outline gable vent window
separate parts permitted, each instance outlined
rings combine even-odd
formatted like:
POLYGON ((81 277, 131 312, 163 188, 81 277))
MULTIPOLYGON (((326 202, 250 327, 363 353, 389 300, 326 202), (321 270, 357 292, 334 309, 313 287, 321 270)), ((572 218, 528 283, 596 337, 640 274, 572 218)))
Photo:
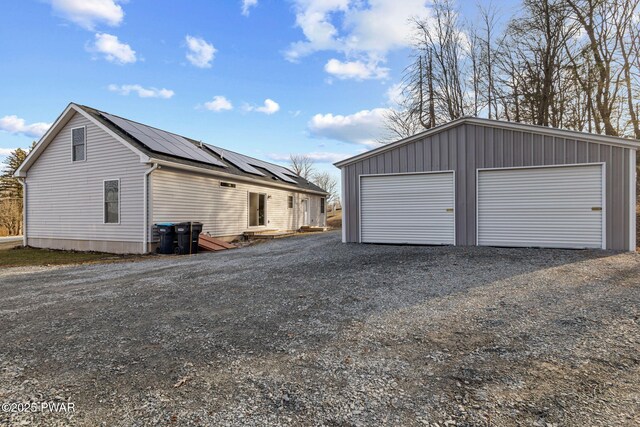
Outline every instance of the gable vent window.
POLYGON ((236 188, 236 184, 234 183, 224 182, 220 182, 220 186, 223 187, 236 188))
POLYGON ((119 224, 119 215, 120 211, 119 207, 120 197, 119 187, 120 181, 117 179, 113 180, 104 180, 104 224, 119 224))
POLYGON ((72 161, 84 161, 86 158, 86 127, 81 127, 72 129, 72 161))
POLYGON ((293 209, 294 200, 293 196, 288 196, 288 207, 289 209, 293 209))

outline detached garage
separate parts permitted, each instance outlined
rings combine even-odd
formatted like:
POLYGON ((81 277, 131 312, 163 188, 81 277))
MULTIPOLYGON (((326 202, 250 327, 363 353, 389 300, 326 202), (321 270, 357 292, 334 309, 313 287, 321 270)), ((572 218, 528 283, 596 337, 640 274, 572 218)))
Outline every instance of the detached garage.
POLYGON ((635 251, 636 151, 640 146, 639 141, 522 124, 475 118, 463 118, 337 163, 342 172, 343 242, 404 244, 571 248, 596 248, 635 251))

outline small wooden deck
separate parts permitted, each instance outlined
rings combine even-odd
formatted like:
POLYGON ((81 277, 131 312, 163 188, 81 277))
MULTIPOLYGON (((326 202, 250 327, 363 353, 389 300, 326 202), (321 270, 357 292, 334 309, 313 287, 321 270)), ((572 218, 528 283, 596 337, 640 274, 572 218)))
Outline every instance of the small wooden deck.
POLYGON ((205 234, 200 234, 199 236, 198 245, 200 249, 207 251, 219 251, 229 249, 233 249, 237 247, 230 243, 224 241, 220 239, 214 238, 205 234))

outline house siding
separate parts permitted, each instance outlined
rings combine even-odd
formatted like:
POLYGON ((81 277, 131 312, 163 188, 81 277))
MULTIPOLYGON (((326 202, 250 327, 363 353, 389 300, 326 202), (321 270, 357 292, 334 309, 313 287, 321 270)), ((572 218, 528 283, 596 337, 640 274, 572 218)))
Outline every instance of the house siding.
POLYGON ((511 130, 485 125, 463 123, 459 125, 360 160, 342 167, 345 238, 346 242, 359 242, 359 175, 371 173, 395 173, 454 170, 456 174, 456 245, 476 245, 476 169, 489 168, 594 163, 604 162, 606 170, 606 248, 617 250, 628 250, 630 245, 630 220, 629 216, 631 200, 629 187, 630 177, 630 156, 635 156, 635 150, 582 139, 574 139, 538 134, 532 131, 511 130))
MULTIPOLYGON (((106 242, 138 242, 142 243, 143 217, 143 175, 148 166, 140 162, 139 156, 82 115, 77 112, 54 138, 27 172, 27 216, 27 226, 28 244, 38 247, 53 247, 64 249, 85 248, 83 241, 106 242), (120 179, 120 224, 103 224, 103 183, 104 179, 120 179), (81 162, 71 162, 71 128, 86 126, 86 160, 81 162)), ((123 248, 114 252, 131 252, 134 245, 107 245, 102 243, 90 246, 89 250, 104 247, 123 248)))
POLYGON ((320 215, 320 196, 296 191, 251 184, 231 179, 221 179, 201 174, 163 168, 155 171, 150 175, 152 221, 150 227, 155 223, 166 222, 198 221, 203 223, 203 231, 215 236, 238 236, 246 231, 265 229, 292 230, 298 229, 302 224, 303 213, 302 200, 308 197, 310 206, 309 211, 311 225, 324 225, 326 215, 320 215), (267 225, 260 227, 248 227, 248 196, 249 192, 267 193, 267 225), (221 181, 237 184, 235 188, 219 186, 221 181), (288 209, 288 198, 291 194, 294 198, 294 208, 288 209))

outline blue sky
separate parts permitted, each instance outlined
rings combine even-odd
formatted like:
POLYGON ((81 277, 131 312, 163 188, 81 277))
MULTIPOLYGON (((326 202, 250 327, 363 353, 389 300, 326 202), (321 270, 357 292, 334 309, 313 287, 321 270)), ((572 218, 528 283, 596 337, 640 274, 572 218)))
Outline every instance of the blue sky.
MULTIPOLYGON (((429 15, 429 1, 419 0, 228 0, 214 2, 210 0, 171 1, 167 0, 27 0, 8 3, 0 17, 0 58, 0 156, 15 147, 25 147, 38 138, 69 102, 73 101, 267 160, 285 159, 289 153, 309 153, 318 160, 318 168, 338 173, 331 162, 369 149, 381 131, 383 110, 392 106, 390 97, 408 61, 409 17, 429 15)), ((462 16, 473 20, 476 8, 469 2, 461 2, 462 16)))

